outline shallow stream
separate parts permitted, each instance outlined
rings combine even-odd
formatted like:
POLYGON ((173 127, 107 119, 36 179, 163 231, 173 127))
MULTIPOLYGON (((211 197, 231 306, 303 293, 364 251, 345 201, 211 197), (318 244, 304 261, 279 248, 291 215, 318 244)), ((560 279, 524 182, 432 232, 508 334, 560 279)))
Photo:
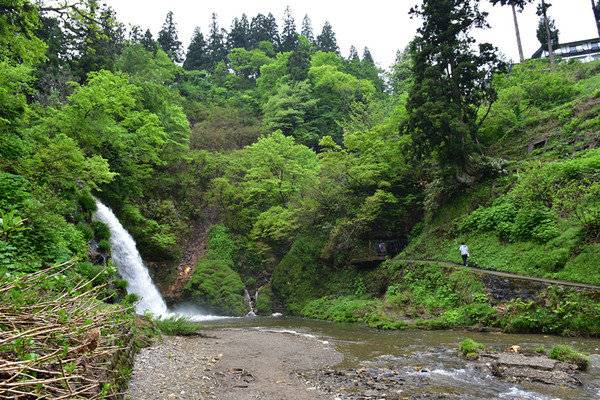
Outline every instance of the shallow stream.
POLYGON ((205 329, 232 328, 266 330, 278 330, 283 334, 304 335, 314 340, 330 342, 344 357, 344 361, 336 367, 340 369, 359 368, 388 368, 398 372, 403 379, 402 398, 512 399, 600 399, 600 340, 580 338, 567 338, 539 335, 521 335, 459 331, 426 331, 416 330, 394 331, 379 331, 356 324, 348 324, 292 318, 245 318, 205 322, 205 329), (460 341, 468 337, 501 351, 514 345, 531 350, 543 346, 548 349, 557 344, 568 344, 591 355, 592 364, 590 370, 580 376, 583 386, 578 388, 557 387, 534 383, 522 384, 501 381, 482 369, 458 357, 456 350, 460 341))

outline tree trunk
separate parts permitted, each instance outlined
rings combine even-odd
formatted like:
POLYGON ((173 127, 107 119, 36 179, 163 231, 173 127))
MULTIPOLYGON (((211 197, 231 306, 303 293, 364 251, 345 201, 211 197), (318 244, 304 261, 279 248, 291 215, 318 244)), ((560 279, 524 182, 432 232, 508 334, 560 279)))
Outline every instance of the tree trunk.
POLYGON ((546 5, 544 0, 541 0, 543 14, 543 18, 547 37, 547 45, 549 57, 549 60, 551 65, 555 64, 554 50, 553 50, 551 33, 548 20, 547 13, 546 5))
POLYGON ((600 9, 596 8, 599 6, 597 4, 596 6, 595 0, 591 0, 592 8, 593 8, 594 18, 595 20, 598 33, 599 38, 600 36, 600 9))
MULTIPOLYGON (((524 56, 521 39, 520 33, 517 16, 516 8, 514 4, 513 3, 512 8, 513 16, 515 28, 517 42, 520 60, 520 62, 524 62, 524 56)), ((592 0, 593 3, 594 0, 592 0)))

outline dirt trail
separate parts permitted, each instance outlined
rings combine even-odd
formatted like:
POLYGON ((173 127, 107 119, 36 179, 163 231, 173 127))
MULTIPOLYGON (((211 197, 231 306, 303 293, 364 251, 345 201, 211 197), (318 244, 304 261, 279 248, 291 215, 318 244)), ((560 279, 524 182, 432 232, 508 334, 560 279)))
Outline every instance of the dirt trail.
POLYGON ((232 400, 312 400, 323 399, 326 395, 310 383, 299 377, 298 373, 334 365, 342 361, 342 357, 330 344, 311 337, 285 332, 250 330, 222 329, 208 332, 215 338, 195 337, 165 337, 164 341, 142 351, 137 357, 130 385, 131 399, 138 400, 179 399, 184 400, 209 399, 232 400))

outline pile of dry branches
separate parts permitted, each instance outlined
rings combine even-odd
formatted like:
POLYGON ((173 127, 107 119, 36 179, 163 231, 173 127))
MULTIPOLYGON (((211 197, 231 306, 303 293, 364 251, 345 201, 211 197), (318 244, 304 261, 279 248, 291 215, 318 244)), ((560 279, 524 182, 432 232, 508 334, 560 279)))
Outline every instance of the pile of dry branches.
POLYGON ((33 399, 112 398, 117 396, 115 388, 108 383, 114 380, 119 358, 128 355, 131 343, 128 310, 121 306, 108 306, 97 298, 101 287, 90 288, 89 282, 81 282, 72 289, 59 293, 42 289, 43 283, 65 273, 74 263, 66 263, 51 269, 38 272, 10 282, 0 282, 0 399, 33 399))

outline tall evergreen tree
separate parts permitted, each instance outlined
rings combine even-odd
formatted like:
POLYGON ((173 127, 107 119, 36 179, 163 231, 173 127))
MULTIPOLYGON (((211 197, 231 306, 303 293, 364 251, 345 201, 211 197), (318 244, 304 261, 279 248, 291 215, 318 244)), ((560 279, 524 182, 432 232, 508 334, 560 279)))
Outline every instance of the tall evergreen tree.
POLYGON ((276 20, 270 12, 267 17, 260 13, 253 17, 250 23, 249 34, 249 44, 250 48, 256 48, 261 41, 266 41, 272 43, 275 48, 279 48, 279 35, 276 20))
POLYGON ((285 8, 284 18, 282 31, 281 38, 280 51, 285 52, 289 51, 293 51, 296 47, 298 43, 298 35, 294 18, 291 11, 289 6, 285 8))
POLYGON ((541 45, 542 49, 549 52, 549 55, 553 56, 554 50, 559 46, 559 31, 555 25, 555 21, 548 16, 548 10, 551 6, 551 3, 542 2, 538 7, 537 14, 540 18, 537 29, 536 35, 541 45))
POLYGON ((290 56, 288 62, 288 71, 292 79, 296 81, 304 81, 308 76, 308 71, 310 64, 312 46, 306 37, 301 36, 298 40, 298 44, 290 56))
POLYGON ((241 48, 250 49, 250 39, 249 41, 250 28, 248 20, 246 14, 243 14, 241 18, 242 19, 234 18, 231 29, 227 36, 227 47, 230 49, 237 48, 241 48))
POLYGON ((360 61, 360 60, 357 49, 356 48, 353 44, 350 48, 348 59, 348 60, 353 61, 360 61))
POLYGON ((129 36, 129 41, 140 44, 143 37, 142 28, 138 25, 134 25, 130 27, 129 36))
POLYGON ((363 61, 370 64, 375 65, 374 60, 370 51, 368 48, 369 47, 365 47, 363 51, 363 61))
POLYGON ((279 31, 276 19, 273 14, 269 12, 266 18, 265 22, 265 26, 268 37, 271 42, 275 48, 279 48, 281 45, 281 36, 279 35, 279 31))
POLYGON ((174 62, 182 62, 182 44, 179 40, 176 25, 173 18, 173 12, 169 11, 163 24, 162 28, 159 33, 157 42, 161 47, 174 62))
POLYGON ((301 33, 301 35, 307 38, 310 43, 314 43, 315 41, 312 25, 311 18, 307 15, 305 15, 302 22, 301 33))
POLYGON ((327 20, 323 27, 321 34, 317 36, 317 46, 321 51, 338 53, 339 51, 335 34, 331 25, 327 20))
POLYGON ((495 100, 496 94, 491 84, 492 73, 504 66, 497 57, 497 49, 487 43, 479 44, 478 52, 473 49, 475 41, 471 35, 473 29, 488 27, 485 19, 486 14, 480 11, 478 0, 423 0, 422 4, 411 10, 411 16, 424 20, 411 46, 413 61, 412 69, 414 80, 407 105, 409 116, 406 128, 412 136, 416 154, 421 157, 435 156, 446 173, 455 172, 455 179, 469 164, 470 154, 478 149, 478 128, 482 121, 478 117, 480 108, 485 105, 490 105, 495 100))
POLYGON ((87 3, 86 18, 82 18, 76 22, 79 26, 72 27, 72 38, 76 43, 74 47, 75 53, 79 55, 79 58, 75 59, 73 69, 77 74, 82 82, 89 72, 104 69, 113 69, 116 58, 120 54, 123 47, 125 35, 125 29, 123 25, 117 21, 115 11, 111 8, 105 5, 99 5, 96 0, 91 0, 87 3))
POLYGON ((183 67, 188 70, 208 70, 210 65, 209 62, 209 58, 207 50, 207 46, 203 35, 199 27, 196 27, 194 31, 192 39, 188 48, 185 61, 183 67))
POLYGON ((211 70, 213 70, 219 62, 225 62, 228 53, 227 48, 225 42, 225 36, 223 32, 219 26, 216 13, 213 13, 211 18, 210 31, 207 47, 207 51, 209 59, 208 63, 211 70))
POLYGON ((146 49, 146 50, 150 51, 154 53, 158 50, 158 45, 156 41, 155 41, 151 32, 148 28, 144 34, 140 41, 140 42, 146 49))

